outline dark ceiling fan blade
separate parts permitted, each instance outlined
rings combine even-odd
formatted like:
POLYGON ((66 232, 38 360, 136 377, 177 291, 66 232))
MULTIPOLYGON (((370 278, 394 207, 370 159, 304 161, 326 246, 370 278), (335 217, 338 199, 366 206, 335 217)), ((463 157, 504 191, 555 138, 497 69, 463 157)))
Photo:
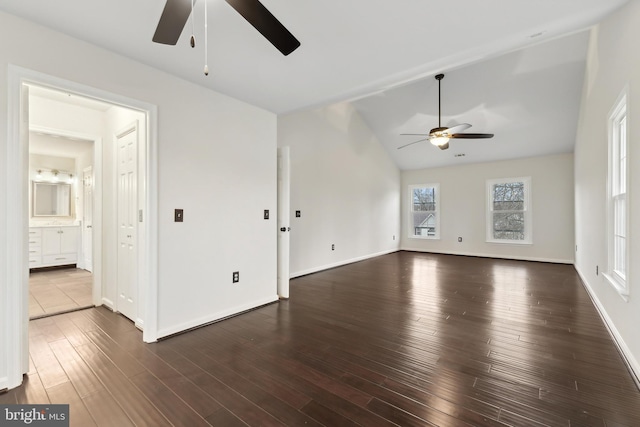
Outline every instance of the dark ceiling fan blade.
POLYGON ((482 139, 491 138, 495 135, 493 134, 477 133, 457 133, 450 135, 450 138, 467 139, 482 139))
POLYGON ((264 5, 257 0, 225 0, 232 7, 241 15, 284 55, 288 55, 300 46, 300 42, 284 27, 282 23, 269 12, 264 5))
POLYGON ((152 41, 158 43, 172 45, 176 44, 191 13, 192 7, 191 0, 167 0, 154 35, 152 41))
POLYGON ((397 148, 397 149, 401 149, 406 147, 420 142, 429 140, 429 138, 424 138, 404 145, 397 148))

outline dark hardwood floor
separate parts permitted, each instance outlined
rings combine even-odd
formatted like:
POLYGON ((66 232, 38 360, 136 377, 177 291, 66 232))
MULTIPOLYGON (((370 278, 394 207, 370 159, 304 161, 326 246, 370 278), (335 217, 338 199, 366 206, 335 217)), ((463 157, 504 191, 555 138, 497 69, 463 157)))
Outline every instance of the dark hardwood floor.
POLYGON ((24 385, 0 396, 0 403, 70 403, 72 426, 302 426, 640 426, 640 394, 572 266, 400 252, 292 280, 290 299, 150 345, 142 344, 141 333, 126 319, 101 307, 30 321, 31 368, 24 385))

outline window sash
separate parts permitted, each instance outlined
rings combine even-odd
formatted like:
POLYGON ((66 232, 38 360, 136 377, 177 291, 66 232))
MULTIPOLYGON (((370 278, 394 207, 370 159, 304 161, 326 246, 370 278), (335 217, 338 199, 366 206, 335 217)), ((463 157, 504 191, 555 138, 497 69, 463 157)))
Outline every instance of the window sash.
POLYGON ((609 264, 604 278, 625 298, 629 294, 628 283, 628 241, 627 237, 628 217, 628 205, 627 198, 628 184, 627 180, 628 170, 627 146, 628 142, 627 128, 628 124, 627 111, 627 87, 620 97, 609 115, 609 166, 608 175, 609 179, 608 198, 608 226, 607 231, 609 264))
POLYGON ((497 180, 489 180, 487 185, 488 195, 487 230, 487 241, 497 243, 508 243, 527 244, 531 243, 531 225, 529 201, 530 195, 530 178, 517 178, 497 180))
POLYGON ((413 185, 409 186, 410 209, 409 210, 409 238, 435 239, 439 239, 440 232, 439 197, 439 184, 423 184, 421 185, 413 185), (416 218, 418 214, 421 218, 416 218))

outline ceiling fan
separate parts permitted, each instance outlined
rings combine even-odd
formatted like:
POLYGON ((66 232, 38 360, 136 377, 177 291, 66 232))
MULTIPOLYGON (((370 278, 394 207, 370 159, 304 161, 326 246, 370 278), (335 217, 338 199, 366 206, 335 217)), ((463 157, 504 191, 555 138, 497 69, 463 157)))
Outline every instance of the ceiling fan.
MULTIPOLYGON (((299 47, 300 43, 259 0, 224 0, 242 16, 284 55, 288 55, 299 47)), ((152 40, 157 43, 172 45, 176 44, 193 9, 196 0, 167 0, 152 40)), ((195 42, 192 35, 191 44, 193 48, 195 42)))
POLYGON ((459 133, 471 127, 470 124, 464 123, 450 127, 441 127, 441 105, 440 82, 444 78, 444 74, 439 74, 434 77, 438 82, 438 127, 431 129, 428 134, 401 134, 401 135, 424 136, 424 138, 399 147, 397 148, 400 149, 427 140, 442 150, 445 150, 449 148, 449 140, 454 138, 461 139, 479 139, 492 138, 495 134, 477 133, 459 133))

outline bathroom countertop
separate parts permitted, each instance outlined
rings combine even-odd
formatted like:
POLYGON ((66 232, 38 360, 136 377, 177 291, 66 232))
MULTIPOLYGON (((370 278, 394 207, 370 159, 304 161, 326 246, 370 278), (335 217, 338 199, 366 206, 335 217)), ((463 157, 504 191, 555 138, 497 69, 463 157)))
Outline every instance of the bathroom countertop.
POLYGON ((78 226, 81 224, 78 222, 61 222, 57 223, 49 222, 30 222, 29 225, 30 228, 34 228, 36 227, 40 228, 53 227, 69 227, 78 226))

